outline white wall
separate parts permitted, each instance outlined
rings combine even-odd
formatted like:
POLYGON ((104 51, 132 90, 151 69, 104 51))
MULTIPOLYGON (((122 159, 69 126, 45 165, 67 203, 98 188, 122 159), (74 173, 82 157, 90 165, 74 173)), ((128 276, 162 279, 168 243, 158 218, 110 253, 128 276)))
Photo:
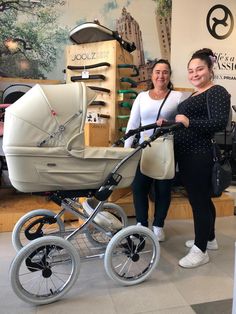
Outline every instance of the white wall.
MULTIPOLYGON (((215 78, 215 83, 222 85, 229 91, 232 97, 232 104, 236 105, 236 1, 230 0, 219 1, 211 0, 172 0, 172 26, 171 49, 171 61, 173 72, 173 81, 176 87, 190 87, 187 77, 187 64, 193 52, 204 47, 211 48, 218 57, 217 62, 214 67, 215 78), (230 35, 224 39, 218 39, 213 37, 208 30, 206 21, 208 13, 214 5, 223 5, 231 11, 234 22, 234 26, 230 35)), ((229 32, 231 23, 230 16, 225 14, 222 8, 215 8, 210 16, 209 20, 210 28, 213 30, 215 25, 215 33, 221 36, 229 32), (218 22, 214 25, 214 18, 220 21, 225 18, 225 26, 218 22)))

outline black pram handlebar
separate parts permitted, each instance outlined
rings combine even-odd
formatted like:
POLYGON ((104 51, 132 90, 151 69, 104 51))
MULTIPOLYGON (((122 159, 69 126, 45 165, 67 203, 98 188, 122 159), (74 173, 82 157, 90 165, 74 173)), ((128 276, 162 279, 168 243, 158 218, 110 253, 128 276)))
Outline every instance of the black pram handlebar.
POLYGON ((141 132, 144 131, 152 129, 156 129, 152 135, 150 137, 151 141, 155 140, 158 137, 164 134, 172 132, 178 129, 183 127, 183 124, 179 122, 171 121, 164 121, 162 124, 162 126, 159 126, 155 123, 150 124, 142 126, 141 126, 138 128, 129 130, 122 138, 115 142, 113 146, 117 146, 122 144, 126 141, 125 140, 132 136, 141 132))
POLYGON ((122 178, 118 171, 122 166, 128 160, 134 155, 138 152, 146 147, 151 145, 150 143, 160 136, 164 134, 169 133, 183 127, 183 123, 169 122, 165 123, 160 127, 155 123, 143 126, 133 130, 131 130, 121 139, 116 142, 113 146, 121 145, 128 137, 137 133, 141 131, 150 129, 154 129, 153 134, 146 140, 141 143, 131 152, 117 164, 111 173, 107 177, 100 188, 95 194, 95 197, 100 201, 105 201, 111 194, 113 190, 119 183, 122 178))

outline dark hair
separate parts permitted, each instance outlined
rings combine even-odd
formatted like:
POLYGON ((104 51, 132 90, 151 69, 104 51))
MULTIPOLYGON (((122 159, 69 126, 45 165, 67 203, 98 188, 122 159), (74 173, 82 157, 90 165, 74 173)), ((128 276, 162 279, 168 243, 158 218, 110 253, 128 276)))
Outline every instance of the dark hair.
MULTIPOLYGON (((168 60, 164 59, 160 59, 155 61, 154 62, 151 67, 152 72, 154 68, 157 64, 166 64, 168 67, 171 75, 172 72, 171 67, 171 66, 168 60)), ((173 85, 171 81, 170 80, 167 86, 167 88, 171 90, 173 89, 173 85)), ((154 88, 153 82, 152 84, 151 82, 151 87, 150 89, 154 88)))
POLYGON ((188 63, 188 67, 191 61, 191 60, 196 59, 200 59, 205 62, 210 70, 212 69, 213 65, 216 60, 216 58, 212 50, 208 48, 203 48, 194 52, 191 58, 188 63))

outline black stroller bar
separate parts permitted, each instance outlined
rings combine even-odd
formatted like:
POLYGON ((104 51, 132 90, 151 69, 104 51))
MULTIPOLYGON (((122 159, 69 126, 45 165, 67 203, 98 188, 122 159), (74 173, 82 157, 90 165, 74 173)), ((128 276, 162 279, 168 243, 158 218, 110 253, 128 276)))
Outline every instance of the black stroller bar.
POLYGON ((166 133, 170 133, 170 132, 174 131, 179 128, 182 127, 182 123, 178 123, 171 121, 165 121, 167 122, 163 122, 162 126, 160 128, 156 123, 145 125, 146 126, 141 126, 138 128, 129 130, 122 138, 116 141, 113 145, 114 146, 118 146, 122 144, 124 144, 125 140, 129 138, 129 137, 137 134, 143 131, 153 129, 157 129, 154 133, 150 138, 154 136, 156 133, 156 137, 152 140, 154 140, 158 137, 166 133), (156 131, 160 131, 164 133, 162 134, 158 134, 160 133, 156 131))
POLYGON ((103 101, 94 101, 89 105, 92 106, 104 106, 107 104, 103 101))
POLYGON ((100 63, 88 65, 78 66, 67 66, 67 69, 72 70, 82 70, 95 68, 100 67, 106 66, 109 67, 111 66, 111 64, 107 62, 102 62, 100 63))
MULTIPOLYGON (((105 201, 112 193, 114 189, 119 183, 122 177, 118 172, 122 165, 140 150, 152 144, 149 144, 159 137, 165 134, 170 133, 179 129, 183 127, 183 123, 178 123, 171 121, 167 122, 164 122, 162 127, 158 127, 156 123, 151 124, 140 127, 136 129, 130 130, 123 138, 127 139, 129 137, 142 131, 150 129, 156 129, 152 135, 146 140, 145 140, 136 147, 133 152, 132 152, 119 162, 113 170, 107 177, 102 185, 99 189, 95 194, 96 199, 100 201, 105 201)), ((117 141, 116 143, 122 143, 122 139, 121 142, 117 141)))
POLYGON ((105 76, 101 74, 96 74, 98 75, 89 75, 89 77, 87 78, 82 77, 84 76, 72 76, 71 79, 72 82, 88 80, 105 80, 106 78, 105 76))
POLYGON ((109 94, 111 91, 111 90, 106 88, 94 86, 87 86, 91 89, 97 91, 104 92, 109 94))

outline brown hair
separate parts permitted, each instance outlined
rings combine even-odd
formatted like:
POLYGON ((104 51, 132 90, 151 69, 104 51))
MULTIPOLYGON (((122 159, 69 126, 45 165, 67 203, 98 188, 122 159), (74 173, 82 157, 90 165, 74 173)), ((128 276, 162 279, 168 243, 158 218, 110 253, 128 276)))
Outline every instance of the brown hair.
MULTIPOLYGON (((170 76, 172 72, 171 67, 171 66, 168 60, 164 59, 158 59, 160 60, 156 60, 152 65, 151 69, 153 72, 154 67, 158 64, 166 64, 168 67, 170 72, 170 76)), ((168 89, 173 90, 173 85, 171 81, 170 80, 167 86, 168 89)), ((150 89, 154 88, 154 86, 152 82, 151 87, 150 89)))

